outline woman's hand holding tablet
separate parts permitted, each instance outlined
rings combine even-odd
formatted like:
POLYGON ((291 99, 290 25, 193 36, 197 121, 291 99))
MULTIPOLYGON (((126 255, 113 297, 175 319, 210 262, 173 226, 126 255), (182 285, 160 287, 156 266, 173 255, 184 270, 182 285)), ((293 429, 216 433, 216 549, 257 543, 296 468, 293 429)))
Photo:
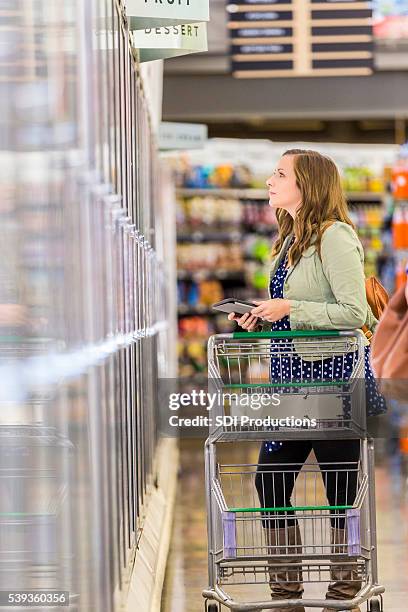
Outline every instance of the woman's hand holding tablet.
POLYGON ((228 298, 219 302, 218 302, 211 307, 222 312, 228 313, 228 320, 235 320, 239 326, 248 331, 254 331, 258 323, 258 317, 250 314, 252 309, 256 307, 255 303, 236 299, 234 298, 228 298))

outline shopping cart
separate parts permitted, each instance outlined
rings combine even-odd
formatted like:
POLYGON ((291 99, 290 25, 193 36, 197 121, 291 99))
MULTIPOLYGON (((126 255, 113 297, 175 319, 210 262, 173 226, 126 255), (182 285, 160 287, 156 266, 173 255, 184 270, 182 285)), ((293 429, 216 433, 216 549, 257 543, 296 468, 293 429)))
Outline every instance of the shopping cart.
POLYGON ((367 436, 366 423, 364 369, 364 341, 360 331, 303 331, 220 334, 210 337, 208 347, 209 390, 216 399, 211 415, 209 436, 205 444, 205 467, 207 510, 209 587, 203 591, 206 612, 217 612, 220 605, 237 612, 290 608, 298 606, 350 610, 366 601, 370 612, 382 611, 384 587, 378 584, 376 538, 373 441, 367 436), (360 439, 360 457, 357 462, 329 463, 235 464, 217 463, 217 445, 224 442, 285 441, 294 439, 360 439), (310 584, 311 591, 321 586, 322 598, 248 601, 248 590, 277 582, 310 584), (323 599, 326 587, 335 571, 338 580, 346 580, 358 584, 358 593, 350 600, 323 599), (289 496, 281 506, 260 506, 257 490, 269 488, 269 499, 274 499, 276 487, 281 486, 282 478, 291 483, 289 496), (329 503, 325 495, 328 485, 333 493, 329 503), (279 364, 279 368, 272 368, 270 363, 279 364))

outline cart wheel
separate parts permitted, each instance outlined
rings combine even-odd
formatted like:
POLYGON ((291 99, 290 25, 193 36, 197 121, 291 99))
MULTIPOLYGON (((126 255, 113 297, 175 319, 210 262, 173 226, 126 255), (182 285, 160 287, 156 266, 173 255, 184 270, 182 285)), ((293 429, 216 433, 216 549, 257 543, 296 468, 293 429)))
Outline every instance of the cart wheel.
POLYGON ((370 599, 369 612, 382 612, 380 601, 377 597, 370 599))
POLYGON ((215 603, 213 603, 207 604, 207 601, 206 603, 206 612, 219 612, 218 605, 215 603))

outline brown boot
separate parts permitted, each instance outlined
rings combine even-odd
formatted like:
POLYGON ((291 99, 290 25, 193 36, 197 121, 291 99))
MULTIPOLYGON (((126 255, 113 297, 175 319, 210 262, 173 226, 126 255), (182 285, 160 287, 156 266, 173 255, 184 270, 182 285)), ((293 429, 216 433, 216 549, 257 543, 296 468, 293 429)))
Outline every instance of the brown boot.
MULTIPOLYGON (((295 554, 300 554, 302 550, 301 543, 301 537, 298 525, 280 529, 267 529, 267 540, 271 557, 268 561, 269 569, 269 584, 271 591, 271 596, 272 600, 298 599, 302 598, 303 590, 303 581, 302 570, 298 568, 291 569, 290 564, 300 562, 300 559, 292 558, 288 557, 282 558, 282 555, 295 554)), ((305 612, 305 608, 302 605, 288 608, 274 608, 274 612, 305 612)))
MULTIPOLYGON (((330 571, 331 579, 326 596, 326 599, 343 600, 348 600, 353 599, 360 590, 362 586, 362 582, 358 572, 357 564, 350 564, 354 559, 346 554, 337 558, 330 571), (340 562, 347 562, 348 565, 341 566, 340 562)), ((331 535, 331 540, 333 545, 333 553, 347 553, 347 533, 345 529, 332 528, 331 535)), ((323 612, 335 612, 333 608, 324 608, 323 612)), ((360 612, 360 607, 355 607, 349 612, 360 612)))

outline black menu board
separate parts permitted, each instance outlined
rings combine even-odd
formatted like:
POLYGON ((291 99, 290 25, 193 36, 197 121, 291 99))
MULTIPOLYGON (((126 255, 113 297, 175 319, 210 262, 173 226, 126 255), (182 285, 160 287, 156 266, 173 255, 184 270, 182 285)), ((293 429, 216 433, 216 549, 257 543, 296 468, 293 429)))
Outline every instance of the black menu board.
POLYGON ((371 2, 355 0, 238 0, 227 3, 233 76, 240 78, 260 78, 298 76, 337 76, 370 75, 373 70, 372 15, 371 2))

